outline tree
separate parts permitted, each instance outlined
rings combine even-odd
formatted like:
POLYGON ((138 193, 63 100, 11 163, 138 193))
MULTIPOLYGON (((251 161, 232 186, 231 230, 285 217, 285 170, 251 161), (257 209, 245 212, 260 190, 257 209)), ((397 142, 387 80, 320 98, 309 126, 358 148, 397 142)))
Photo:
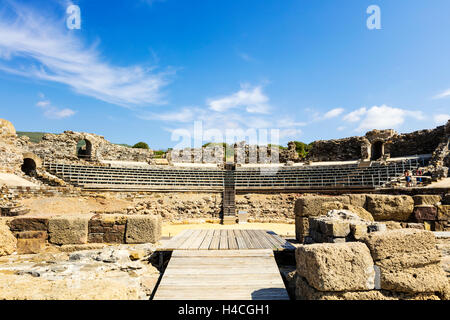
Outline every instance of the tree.
POLYGON ((134 148, 149 149, 149 147, 147 143, 143 142, 139 142, 137 143, 132 147, 134 148))

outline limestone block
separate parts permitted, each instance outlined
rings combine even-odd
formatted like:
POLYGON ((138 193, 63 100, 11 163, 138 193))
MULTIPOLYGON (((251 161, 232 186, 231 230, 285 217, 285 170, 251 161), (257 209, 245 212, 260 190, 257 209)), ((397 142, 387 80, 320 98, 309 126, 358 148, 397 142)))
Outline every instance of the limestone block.
POLYGON ((127 217, 126 236, 125 234, 126 243, 156 243, 160 239, 161 235, 161 220, 162 220, 160 216, 146 215, 131 215, 127 217))
POLYGON ((374 221, 373 217, 370 212, 369 212, 365 209, 362 207, 360 207, 336 201, 331 201, 333 202, 324 202, 322 205, 321 213, 326 214, 331 210, 345 210, 350 211, 355 214, 362 219, 368 221, 374 221))
POLYGON ((40 217, 34 217, 29 216, 25 217, 22 217, 16 218, 10 221, 9 224, 11 231, 15 232, 30 231, 47 231, 48 229, 49 220, 48 218, 40 217))
POLYGON ((380 273, 381 289, 390 290, 398 292, 406 292, 410 293, 423 292, 441 292, 445 291, 448 284, 448 281, 444 271, 438 263, 416 268, 409 268, 399 269, 396 271, 380 268, 380 273))
POLYGON ((436 240, 433 233, 427 231, 407 228, 407 229, 388 230, 384 232, 369 233, 363 240, 367 245, 371 252, 373 260, 380 260, 395 256, 395 255, 419 253, 427 254, 435 249, 436 245, 436 240))
POLYGON ((366 194, 346 194, 343 196, 348 196, 349 198, 349 204, 356 207, 365 208, 366 206, 366 194))
POLYGON ((414 201, 414 205, 416 206, 425 205, 434 205, 440 202, 441 202, 441 196, 439 195, 416 195, 412 197, 414 201))
POLYGON ((365 224, 351 223, 350 226, 350 233, 352 237, 356 240, 360 240, 361 239, 367 235, 367 225, 365 224))
POLYGON ((444 220, 450 220, 450 205, 440 205, 438 206, 437 207, 437 220, 443 221, 444 220))
POLYGON ((413 213, 414 217, 417 221, 421 222, 425 220, 436 220, 437 216, 437 209, 435 206, 431 205, 421 205, 419 206, 415 206, 414 209, 413 213))
POLYGON ((318 222, 321 231, 324 235, 334 237, 346 237, 350 232, 350 226, 348 222, 335 220, 319 220, 318 222))
POLYGON ((69 215, 67 216, 61 216, 50 218, 49 223, 48 232, 49 230, 49 242, 60 245, 71 244, 82 244, 87 243, 88 237, 88 224, 90 217, 89 215, 69 215))
POLYGON ((317 290, 322 291, 343 291, 366 290, 374 289, 375 273, 372 259, 367 246, 359 242, 346 242, 348 243, 300 245, 296 250, 297 273, 306 279, 309 284, 317 290))
POLYGON ((394 300, 395 298, 390 297, 387 295, 383 294, 383 292, 378 290, 358 291, 344 291, 340 292, 336 291, 320 291, 310 286, 307 282, 305 278, 301 277, 296 277, 296 285, 295 296, 297 300, 394 300))
POLYGON ((391 220, 396 221, 408 221, 413 212, 414 206, 414 202, 412 197, 404 195, 399 196, 389 195, 375 195, 367 195, 367 210, 372 214, 374 219, 377 221, 391 220))
POLYGON ((45 239, 41 238, 21 238, 17 239, 17 253, 20 254, 35 254, 39 253, 44 249, 45 245, 45 239))
POLYGON ((344 203, 349 204, 349 198, 346 196, 307 196, 299 198, 296 202, 294 211, 296 216, 306 217, 313 216, 318 216, 326 214, 326 213, 322 207, 322 204, 326 202, 331 202, 335 201, 344 203))
POLYGON ((105 214, 103 215, 97 215, 91 218, 88 229, 89 229, 88 242, 91 243, 125 243, 125 228, 127 220, 127 215, 109 214, 105 214))
POLYGON ((10 228, 5 224, 6 220, 7 219, 1 219, 0 217, 0 256, 7 255, 9 255, 16 251, 17 241, 16 237, 13 234, 10 230, 10 228))
POLYGON ((309 236, 309 222, 307 217, 296 216, 295 219, 295 224, 296 238, 300 243, 304 243, 305 237, 309 236))

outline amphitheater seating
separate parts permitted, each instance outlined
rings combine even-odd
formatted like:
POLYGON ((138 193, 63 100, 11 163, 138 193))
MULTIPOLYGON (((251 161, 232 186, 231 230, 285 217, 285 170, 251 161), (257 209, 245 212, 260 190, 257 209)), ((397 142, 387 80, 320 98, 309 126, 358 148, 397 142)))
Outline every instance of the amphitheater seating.
MULTIPOLYGON (((324 188, 359 187, 374 188, 381 187, 392 180, 402 175, 406 169, 410 170, 424 164, 424 158, 416 158, 400 161, 392 161, 385 164, 376 162, 366 167, 360 167, 356 164, 279 167, 272 169, 263 167, 251 168, 237 168, 233 173, 236 190, 255 189, 281 189, 324 188)), ((117 188, 115 189, 138 187, 144 189, 157 189, 224 190, 224 171, 219 169, 203 168, 176 169, 172 168, 133 168, 88 166, 47 163, 44 165, 48 171, 69 183, 86 188, 117 188)))

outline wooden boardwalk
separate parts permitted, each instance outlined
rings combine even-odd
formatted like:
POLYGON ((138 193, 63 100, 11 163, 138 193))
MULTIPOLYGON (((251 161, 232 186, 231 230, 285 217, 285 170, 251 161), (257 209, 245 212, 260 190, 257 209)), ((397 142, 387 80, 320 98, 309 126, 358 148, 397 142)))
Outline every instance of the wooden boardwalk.
POLYGON ((291 244, 272 231, 262 230, 241 229, 227 230, 211 229, 205 230, 197 229, 199 230, 189 229, 181 232, 157 249, 161 251, 186 250, 239 250, 262 249, 269 249, 273 251, 292 251, 296 248, 291 244))
MULTIPOLYGON (((221 237, 213 237, 214 243, 218 250, 174 250, 170 261, 154 296, 154 300, 288 300, 289 298, 274 257, 273 250, 269 249, 239 250, 220 250, 221 237)), ((195 240, 199 248, 204 241, 195 240)))

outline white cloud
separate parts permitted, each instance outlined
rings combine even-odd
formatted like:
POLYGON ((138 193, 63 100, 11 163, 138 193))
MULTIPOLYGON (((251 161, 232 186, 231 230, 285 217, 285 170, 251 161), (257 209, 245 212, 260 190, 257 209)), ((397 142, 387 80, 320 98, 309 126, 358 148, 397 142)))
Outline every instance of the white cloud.
POLYGON ((364 107, 351 112, 345 116, 344 117, 343 119, 346 121, 351 122, 356 122, 360 121, 362 116, 367 113, 367 109, 364 107))
POLYGON ((26 77, 61 83, 67 85, 77 92, 107 102, 123 106, 145 105, 163 103, 161 90, 166 85, 168 73, 155 73, 153 68, 141 65, 121 67, 113 65, 105 60, 95 46, 87 46, 77 35, 78 33, 66 29, 59 19, 44 16, 45 12, 41 12, 22 5, 10 3, 0 13, 0 57, 3 61, 0 65, 0 70, 10 73, 26 77))
MULTIPOLYGON (((37 101, 36 106, 37 106, 43 110, 43 113, 46 118, 53 119, 62 119, 67 118, 73 116, 76 112, 73 110, 68 108, 62 109, 56 108, 58 107, 53 106, 49 100, 43 100, 38 102, 37 101)), ((45 98, 44 95, 40 94, 41 98, 45 98)))
POLYGON ((436 99, 440 99, 445 98, 450 96, 450 89, 447 90, 439 94, 434 97, 436 99))
POLYGON ((344 119, 349 122, 356 122, 360 121, 359 125, 355 131, 359 131, 377 129, 385 129, 396 128, 404 123, 406 118, 413 118, 417 120, 423 120, 425 117, 421 111, 414 111, 390 107, 386 105, 382 105, 380 106, 374 106, 368 109, 364 108, 361 108, 350 113, 345 116, 344 119))
POLYGON ((260 86, 253 87, 253 88, 248 85, 242 85, 239 91, 230 95, 221 98, 213 99, 209 99, 207 102, 211 110, 218 112, 223 112, 228 110, 234 108, 244 107, 248 113, 268 113, 270 108, 268 104, 269 99, 262 91, 262 87, 260 86))
POLYGON ((333 109, 324 114, 324 119, 328 119, 333 118, 338 116, 345 111, 344 110, 343 108, 336 108, 334 109, 333 109))
POLYGON ((449 119, 450 119, 450 115, 448 114, 437 114, 433 116, 433 117, 435 124, 440 125, 446 124, 449 119))

